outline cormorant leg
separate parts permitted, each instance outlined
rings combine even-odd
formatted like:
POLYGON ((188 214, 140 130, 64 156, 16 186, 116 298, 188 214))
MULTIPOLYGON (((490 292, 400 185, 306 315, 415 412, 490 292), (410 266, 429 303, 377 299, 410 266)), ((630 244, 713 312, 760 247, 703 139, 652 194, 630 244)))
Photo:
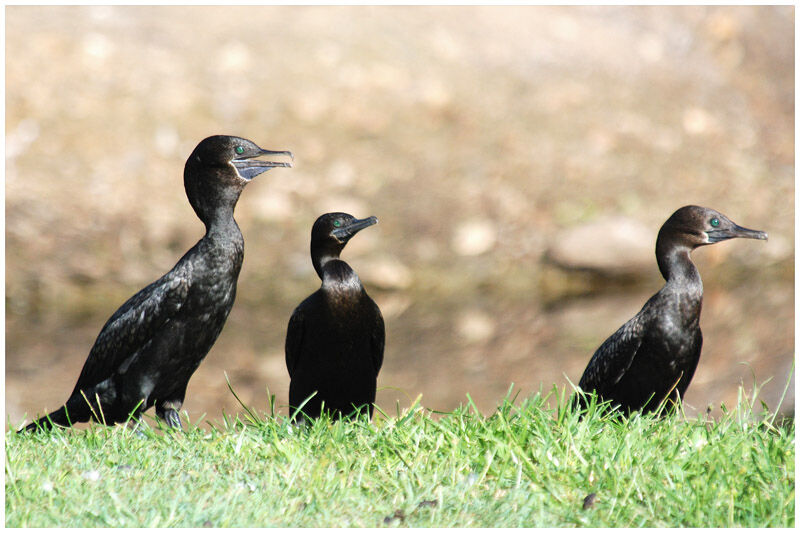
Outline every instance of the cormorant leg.
POLYGON ((145 424, 142 416, 141 411, 130 417, 127 423, 127 425, 136 436, 141 437, 145 437, 144 430, 145 424))
POLYGON ((178 411, 171 409, 167 409, 164 413, 164 418, 170 428, 174 429, 178 429, 183 430, 182 425, 178 411))
POLYGON ((173 429, 183 429, 179 414, 179 410, 182 405, 182 401, 177 400, 160 403, 157 405, 156 414, 166 422, 167 426, 173 429))

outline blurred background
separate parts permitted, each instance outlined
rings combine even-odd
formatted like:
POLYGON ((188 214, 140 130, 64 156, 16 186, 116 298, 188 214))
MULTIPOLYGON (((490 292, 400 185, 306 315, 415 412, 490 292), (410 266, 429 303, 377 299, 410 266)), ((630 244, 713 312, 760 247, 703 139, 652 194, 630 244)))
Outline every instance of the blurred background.
POLYGON ((492 413, 512 383, 520 397, 578 380, 593 351, 663 285, 653 253, 657 230, 674 210, 689 203, 713 207, 743 226, 768 231, 769 241, 737 240, 699 249, 692 255, 705 282, 703 355, 686 399, 689 415, 734 405, 740 383, 775 409, 788 382, 782 413, 794 413, 794 7, 53 7, 6 7, 6 418, 13 424, 64 403, 104 322, 129 296, 166 272, 204 233, 183 191, 183 163, 196 144, 210 134, 239 134, 269 149, 294 151, 295 169, 276 169, 255 179, 244 192, 235 213, 247 245, 237 301, 220 338, 190 382, 185 408, 193 420, 242 411, 227 388, 224 372, 246 405, 267 410, 267 388, 285 414, 289 381, 283 351, 286 326, 293 307, 319 286, 308 253, 311 224, 319 214, 333 210, 380 218, 380 223, 354 238, 343 253, 383 311, 387 328, 385 363, 379 377, 378 405, 392 414, 418 397, 428 409, 450 410, 471 398, 484 413, 492 413))

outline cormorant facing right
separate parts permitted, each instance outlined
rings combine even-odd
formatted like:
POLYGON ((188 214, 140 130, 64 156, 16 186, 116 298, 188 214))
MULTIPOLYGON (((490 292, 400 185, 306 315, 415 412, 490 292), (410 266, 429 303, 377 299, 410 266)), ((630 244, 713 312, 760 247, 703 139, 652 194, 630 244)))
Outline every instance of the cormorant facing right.
POLYGON ((109 425, 140 417, 142 412, 155 405, 157 414, 172 428, 181 428, 179 413, 189 380, 220 334, 234 301, 238 276, 242 265, 244 240, 232 214, 244 186, 256 176, 274 167, 291 167, 290 163, 255 159, 261 156, 282 155, 292 156, 290 152, 276 152, 262 149, 249 140, 230 136, 212 136, 200 142, 187 160, 184 172, 184 184, 191 206, 206 227, 206 234, 178 262, 170 271, 126 301, 106 322, 89 354, 72 393, 63 407, 31 423, 23 430, 30 430, 87 421, 91 418, 109 425))
POLYGON ((734 238, 768 239, 766 232, 751 230, 738 226, 724 215, 712 209, 695 206, 686 206, 677 210, 661 227, 656 244, 656 253, 659 269, 666 282, 663 288, 650 298, 641 310, 603 343, 594 354, 583 374, 578 386, 586 393, 595 391, 601 400, 609 400, 627 412, 641 409, 645 412, 653 411, 667 398, 674 402, 683 397, 695 371, 701 353, 702 337, 699 322, 702 304, 703 287, 700 276, 688 254, 697 247, 734 238))
POLYGON ((288 325, 285 348, 287 368, 291 379, 289 397, 290 410, 293 415, 299 410, 309 418, 320 417, 323 402, 327 412, 334 416, 348 416, 365 406, 371 418, 376 394, 377 377, 382 364, 385 339, 384 321, 379 308, 366 292, 358 276, 347 263, 338 258, 346 243, 359 231, 378 222, 376 216, 358 220, 347 213, 328 213, 319 217, 312 226, 311 255, 313 265, 322 282, 321 288, 305 299, 294 311, 288 325))

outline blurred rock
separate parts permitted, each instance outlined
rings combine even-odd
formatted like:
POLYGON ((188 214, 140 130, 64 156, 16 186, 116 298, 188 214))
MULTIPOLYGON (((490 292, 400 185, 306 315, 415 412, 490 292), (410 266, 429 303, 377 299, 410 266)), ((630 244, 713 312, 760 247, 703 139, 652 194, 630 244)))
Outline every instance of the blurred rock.
POLYGON ((456 229, 451 242, 452 249, 458 254, 464 256, 470 256, 479 255, 488 251, 493 247, 497 239, 497 230, 495 226, 491 221, 485 220, 474 220, 460 224, 456 229))
POLYGON ((709 133, 716 125, 713 117, 704 109, 694 107, 686 110, 683 114, 682 122, 684 130, 691 135, 701 135, 709 133))
POLYGON ((113 45, 109 39, 103 35, 98 33, 88 33, 83 40, 83 48, 85 55, 101 63, 113 53, 113 45))
POLYGON ((463 342, 467 344, 471 344, 486 341, 493 335, 496 329, 496 324, 493 318, 487 314, 479 310, 470 310, 461 314, 456 320, 456 332, 463 342))
POLYGON ((430 238, 421 237, 413 243, 413 248, 417 260, 421 262, 430 262, 439 257, 441 250, 436 241, 430 238))
POLYGON ((714 40, 725 41, 736 38, 741 31, 740 25, 733 14, 720 11, 710 16, 706 24, 708 32, 714 40))
POLYGON ((402 293, 391 293, 389 294, 383 293, 371 295, 379 307, 384 318, 387 321, 399 316, 409 308, 412 302, 412 299, 402 293))
MULTIPOLYGON (((362 218, 373 215, 364 201, 353 196, 345 195, 324 195, 315 202, 317 216, 330 212, 341 212, 348 213, 358 218, 362 218)), ((364 237, 360 235, 358 239, 353 239, 347 247, 351 250, 361 245, 359 243, 354 247, 352 244, 365 241, 364 237)))
POLYGON ((602 156, 608 153, 615 148, 617 144, 617 140, 611 132, 597 128, 587 133, 587 143, 590 152, 594 155, 602 156))
POLYGON ((397 290, 406 289, 411 285, 412 277, 410 269, 396 259, 386 256, 363 260, 359 260, 358 265, 358 273, 363 283, 377 287, 386 290, 397 290))
POLYGON ((429 37, 433 50, 446 60, 453 61, 460 59, 465 53, 461 42, 449 31, 445 28, 441 27, 436 27, 429 37))
POLYGON ((304 91, 298 91, 288 100, 288 105, 291 110, 298 119, 307 123, 312 123, 321 120, 330 108, 329 103, 329 99, 323 90, 306 90, 304 91))
POLYGON ((342 188, 350 187, 353 183, 355 178, 355 170, 352 164, 345 160, 340 159, 334 162, 330 165, 326 174, 326 180, 327 184, 342 188))
POLYGON ((178 150, 180 139, 178 131, 170 125, 162 124, 157 127, 153 136, 153 141, 156 151, 163 157, 174 157, 180 155, 178 150))
POLYGON ((434 109, 439 109, 448 105, 452 99, 452 95, 445 83, 438 79, 426 79, 421 82, 418 88, 419 96, 420 101, 427 106, 434 109))
POLYGON ((778 262, 792 259, 794 255, 794 249, 789 239, 784 236, 779 234, 769 233, 769 239, 762 253, 773 262, 778 262))
POLYGON ((587 269, 615 275, 637 273, 653 268, 655 262, 654 251, 656 235, 650 226, 629 218, 616 216, 601 219, 576 227, 561 230, 554 235, 547 251, 547 257, 560 266, 570 269, 587 269))
POLYGON ((256 216, 264 220, 273 221, 277 221, 289 219, 294 213, 295 209, 292 201, 289 195, 281 191, 273 190, 262 188, 256 198, 252 201, 256 216))
POLYGON ((215 65, 223 72, 232 74, 244 72, 250 67, 252 61, 250 52, 247 46, 242 41, 233 41, 225 44, 218 53, 215 65))
POLYGON ((641 57, 648 62, 653 63, 657 62, 663 59, 664 53, 664 43, 659 38, 657 34, 647 34, 640 42, 638 51, 641 57))
POLYGON ((27 118, 20 121, 16 128, 8 133, 6 140, 6 156, 7 160, 12 159, 25 150, 39 137, 40 131, 39 123, 33 119, 27 118))

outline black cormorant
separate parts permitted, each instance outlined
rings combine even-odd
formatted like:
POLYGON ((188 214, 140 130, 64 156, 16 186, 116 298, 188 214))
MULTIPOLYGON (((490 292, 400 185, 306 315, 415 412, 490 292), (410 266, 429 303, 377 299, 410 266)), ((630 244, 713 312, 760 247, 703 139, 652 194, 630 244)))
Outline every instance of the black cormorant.
POLYGON ((294 311, 289 321, 285 348, 287 368, 291 379, 289 397, 290 409, 294 416, 299 408, 308 418, 319 418, 323 402, 326 411, 335 416, 348 416, 365 407, 371 418, 376 394, 377 377, 382 364, 385 339, 384 321, 379 308, 366 292, 358 276, 347 263, 338 258, 346 243, 359 231, 378 222, 376 217, 357 219, 346 213, 329 213, 319 217, 313 225, 311 237, 311 255, 313 265, 322 282, 321 288, 304 300, 294 311))
POLYGON ((695 371, 701 353, 702 337, 699 321, 702 306, 703 286, 699 273, 690 258, 690 252, 700 246, 712 244, 733 238, 767 239, 766 233, 740 227, 722 214, 712 209, 695 206, 686 206, 677 210, 661 227, 656 242, 656 256, 660 271, 666 282, 663 288, 650 298, 641 310, 603 343, 593 355, 578 385, 585 393, 596 392, 600 400, 610 400, 612 405, 621 407, 624 412, 641 409, 645 412, 654 411, 667 397, 673 402, 683 397, 695 371))
POLYGON ((262 156, 285 155, 291 157, 291 152, 264 150, 249 140, 231 136, 212 136, 199 143, 187 160, 184 172, 184 185, 190 204, 207 229, 204 237, 187 252, 169 272, 130 298, 107 321, 93 345, 72 393, 64 406, 27 426, 25 430, 84 422, 92 419, 110 425, 140 418, 143 411, 155 405, 157 414, 172 428, 181 428, 179 413, 189 380, 218 337, 234 302, 238 275, 242 266, 244 243, 242 235, 233 217, 234 209, 241 192, 250 180, 273 167, 290 167, 291 163, 256 159, 262 156))

